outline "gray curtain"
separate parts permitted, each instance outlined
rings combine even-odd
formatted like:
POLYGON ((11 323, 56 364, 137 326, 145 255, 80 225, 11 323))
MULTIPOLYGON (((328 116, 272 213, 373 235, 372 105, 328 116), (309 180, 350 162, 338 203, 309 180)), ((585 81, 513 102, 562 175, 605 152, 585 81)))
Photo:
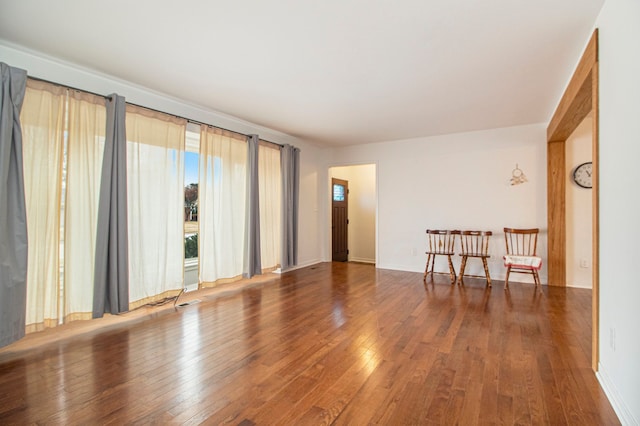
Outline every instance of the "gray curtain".
POLYGON ((25 95, 27 74, 25 70, 10 67, 4 63, 0 63, 0 75, 1 79, 0 92, 0 347, 5 346, 25 336, 26 308, 27 247, 27 233, 23 170, 22 133, 20 123, 20 112, 25 95))
POLYGON ((128 262, 127 193, 126 131, 125 126, 126 105, 124 97, 113 94, 106 100, 107 122, 101 182, 96 241, 96 252, 94 278, 93 318, 102 317, 105 312, 115 314, 128 311, 129 301, 128 262))
POLYGON ((258 161, 259 151, 259 139, 258 135, 249 135, 248 140, 247 189, 247 208, 246 231, 246 251, 244 263, 244 276, 249 278, 262 272, 261 261, 260 226, 259 197, 258 161))
POLYGON ((284 145, 281 150, 281 163, 282 185, 283 190, 282 195, 282 229, 283 235, 281 268, 285 270, 290 267, 297 265, 298 261, 298 219, 299 187, 300 169, 299 165, 300 151, 299 149, 289 145, 284 145))

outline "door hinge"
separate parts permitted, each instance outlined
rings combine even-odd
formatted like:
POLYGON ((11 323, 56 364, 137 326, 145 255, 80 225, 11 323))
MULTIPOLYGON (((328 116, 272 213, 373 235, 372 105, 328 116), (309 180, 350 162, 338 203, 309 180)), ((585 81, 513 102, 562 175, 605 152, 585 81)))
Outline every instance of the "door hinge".
POLYGON ((347 248, 347 254, 349 254, 349 250, 347 248))
POLYGON ((347 219, 346 223, 349 224, 349 219, 347 219))

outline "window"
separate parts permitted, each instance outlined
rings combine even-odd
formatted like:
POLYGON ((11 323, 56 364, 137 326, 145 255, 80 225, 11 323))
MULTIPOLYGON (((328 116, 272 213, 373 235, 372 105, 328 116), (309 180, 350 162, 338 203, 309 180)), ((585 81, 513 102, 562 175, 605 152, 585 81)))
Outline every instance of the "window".
POLYGON ((193 132, 187 129, 185 144, 185 153, 184 180, 185 184, 184 191, 184 222, 185 244, 184 255, 185 259, 198 259, 198 207, 199 155, 199 133, 193 132))
POLYGON ((333 186, 333 201, 342 202, 340 201, 345 201, 345 189, 343 185, 335 184, 333 186))
MULTIPOLYGON (((248 146, 246 135, 206 125, 196 126, 187 123, 186 119, 133 105, 126 104, 128 270, 129 274, 129 310, 177 294, 184 285, 214 285, 218 282, 228 282, 242 277, 246 240, 248 146)), ((24 171, 29 243, 27 329, 31 331, 73 320, 92 317, 94 260, 106 113, 103 97, 60 86, 30 80, 22 110, 24 171)), ((259 147, 258 176, 260 212, 261 255, 263 272, 279 268, 282 256, 282 193, 281 151, 277 145, 262 141, 259 147)))

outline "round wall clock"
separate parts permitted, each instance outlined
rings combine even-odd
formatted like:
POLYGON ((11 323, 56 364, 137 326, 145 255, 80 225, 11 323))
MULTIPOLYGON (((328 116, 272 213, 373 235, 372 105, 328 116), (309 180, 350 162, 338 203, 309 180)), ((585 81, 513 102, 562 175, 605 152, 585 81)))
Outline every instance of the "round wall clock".
POLYGON ((574 169, 573 174, 573 181, 579 186, 585 188, 592 188, 592 162, 586 162, 579 165, 574 169))

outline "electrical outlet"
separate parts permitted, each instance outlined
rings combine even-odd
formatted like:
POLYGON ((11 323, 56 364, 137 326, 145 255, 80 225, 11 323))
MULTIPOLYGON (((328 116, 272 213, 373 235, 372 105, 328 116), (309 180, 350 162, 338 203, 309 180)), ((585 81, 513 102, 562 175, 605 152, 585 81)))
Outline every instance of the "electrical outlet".
POLYGON ((580 262, 580 267, 583 268, 589 268, 589 261, 586 259, 581 259, 580 262))
POLYGON ((411 255, 413 256, 417 256, 417 250, 416 248, 412 248, 411 251, 411 255))

